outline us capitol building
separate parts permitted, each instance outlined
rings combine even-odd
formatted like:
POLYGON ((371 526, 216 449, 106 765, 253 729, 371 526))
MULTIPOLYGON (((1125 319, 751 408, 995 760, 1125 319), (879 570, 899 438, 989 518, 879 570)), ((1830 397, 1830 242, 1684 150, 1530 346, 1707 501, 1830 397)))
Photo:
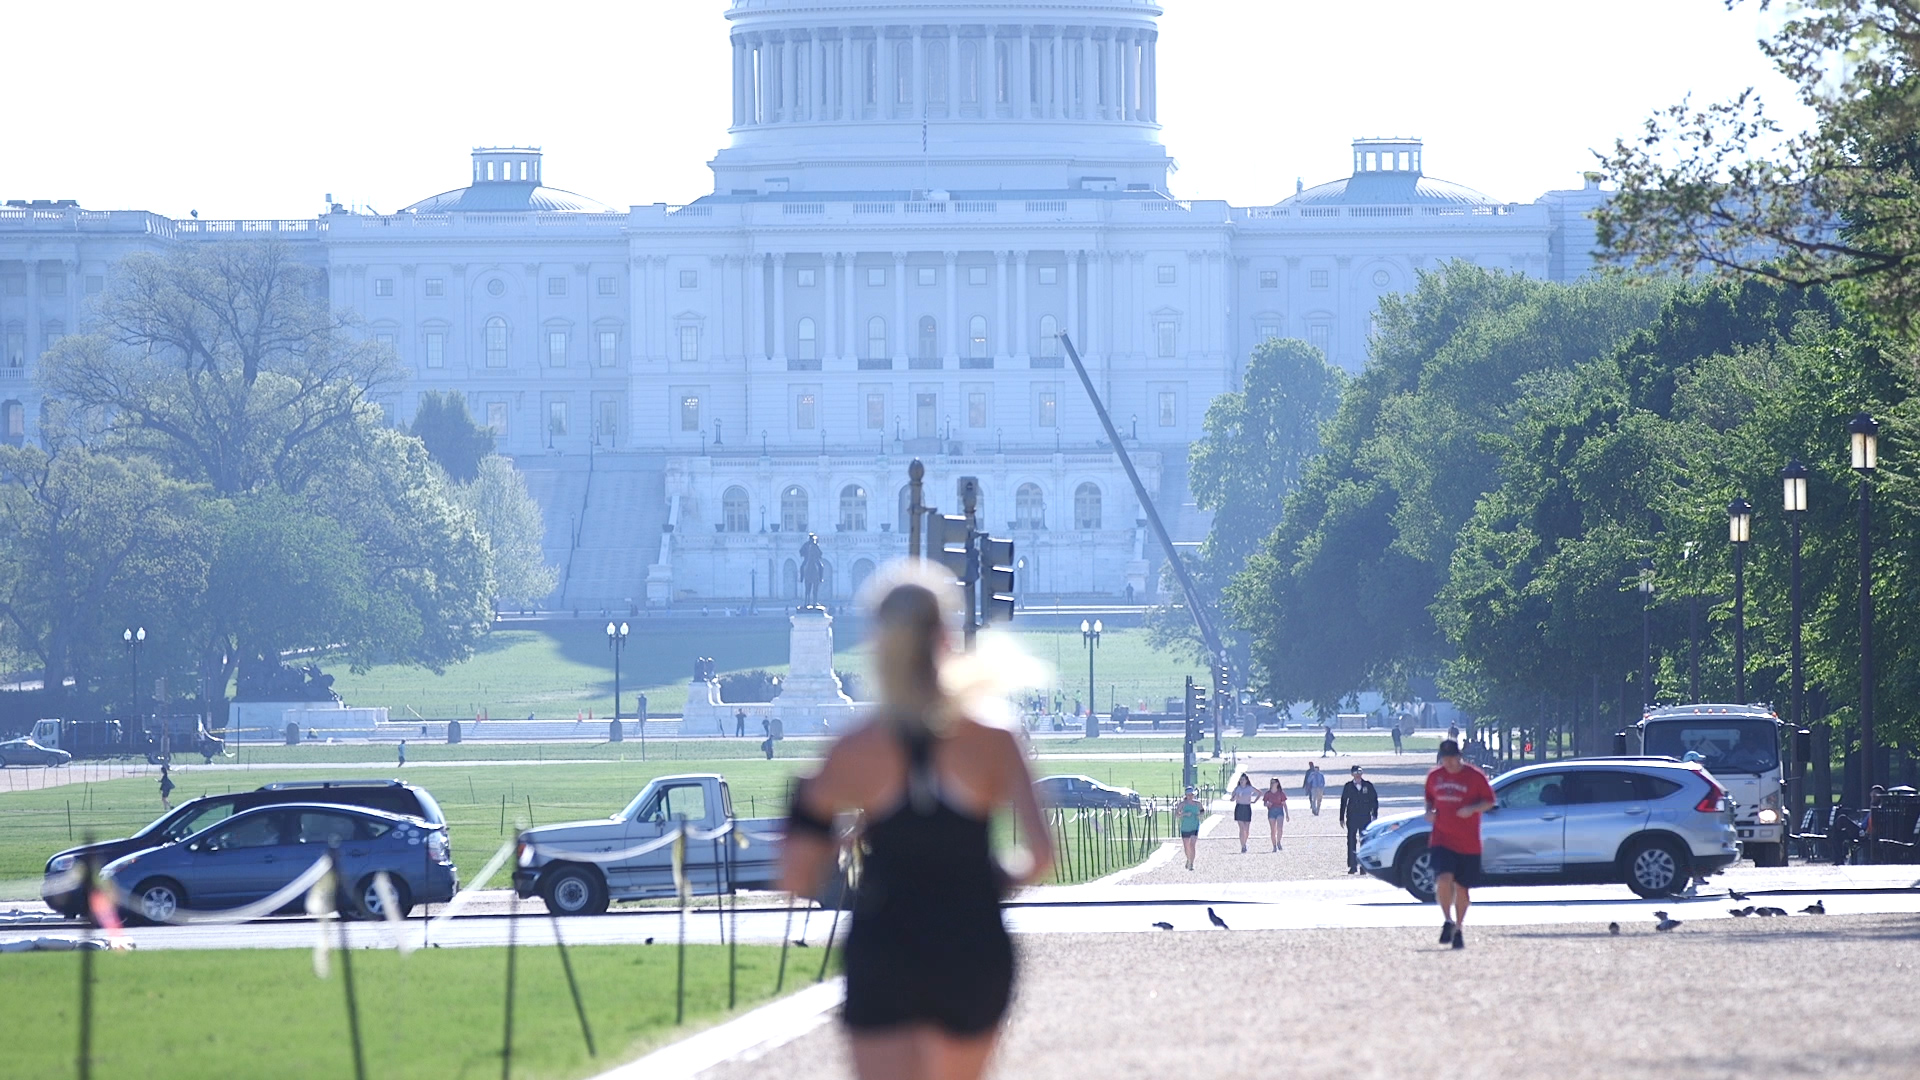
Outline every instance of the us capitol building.
POLYGON ((384 216, 332 207, 316 219, 213 221, 23 200, 0 207, 0 434, 16 443, 37 437, 39 352, 76 327, 125 254, 210 239, 277 237, 327 271, 333 303, 394 349, 412 378, 381 402, 404 424, 425 390, 458 391, 516 462, 546 513, 548 558, 564 572, 548 607, 707 606, 798 595, 797 549, 808 531, 820 534, 828 571, 821 595, 843 601, 876 564, 900 552, 906 463, 927 462, 929 501, 954 510, 957 477, 981 479, 984 528, 1016 540, 1025 596, 1106 602, 1153 595, 1160 563, 1131 488, 1056 338, 1071 335, 1177 541, 1201 540, 1208 525, 1186 488, 1186 454, 1215 395, 1234 389, 1251 349, 1269 336, 1304 338, 1350 371, 1362 367, 1377 298, 1413 286, 1416 272, 1454 259, 1566 281, 1589 270, 1595 185, 1515 205, 1426 175, 1419 139, 1357 139, 1349 175, 1252 208, 1174 197, 1157 112, 1158 5, 1142 0, 735 0, 730 11, 733 109, 728 143, 712 160, 715 192, 686 205, 611 206, 550 185, 538 148, 475 149, 469 183, 384 216))

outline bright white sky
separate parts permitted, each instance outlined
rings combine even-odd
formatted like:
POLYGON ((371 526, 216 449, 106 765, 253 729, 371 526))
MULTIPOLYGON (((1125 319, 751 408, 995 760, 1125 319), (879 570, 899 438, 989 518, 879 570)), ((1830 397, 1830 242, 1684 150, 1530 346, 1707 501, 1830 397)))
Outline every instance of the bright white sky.
MULTIPOLYGON (((724 141, 730 116, 726 0, 584 0, 570 4, 339 0, 301 5, 224 0, 106 0, 88 5, 18 3, 7 14, 6 83, 15 87, 0 164, 0 198, 76 198, 92 209, 134 208, 207 217, 302 217, 320 212, 324 195, 386 211, 467 182, 469 148, 488 143, 544 146, 547 182, 617 205, 688 201, 712 190, 706 163, 724 141)), ((1751 0, 1730 13, 1716 0, 1163 0, 1160 98, 1165 142, 1180 164, 1174 194, 1256 206, 1349 172, 1348 143, 1355 136, 1424 136, 1428 172, 1516 202, 1577 184, 1598 150, 1635 131, 1651 111, 1680 100, 1717 101, 1752 85, 1789 118, 1792 94, 1755 48, 1761 19, 1751 0)))

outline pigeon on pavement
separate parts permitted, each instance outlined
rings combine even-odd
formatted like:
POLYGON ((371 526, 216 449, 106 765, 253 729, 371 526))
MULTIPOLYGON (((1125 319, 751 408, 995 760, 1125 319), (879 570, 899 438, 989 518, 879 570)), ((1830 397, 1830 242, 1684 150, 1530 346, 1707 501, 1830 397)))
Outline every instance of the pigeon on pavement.
POLYGON ((1655 928, 1659 932, 1669 932, 1682 925, 1681 921, 1673 919, 1665 912, 1654 912, 1660 919, 1655 928))
POLYGON ((1801 910, 1803 914, 1823 915, 1827 913, 1824 905, 1824 901, 1817 901, 1801 910))
POLYGON ((1729 888, 1728 892, 1731 899, 1737 901, 1743 901, 1749 898, 1748 895, 1729 888))
POLYGON ((1729 909, 1729 914, 1734 917, 1741 918, 1749 916, 1754 910, 1750 907, 1746 908, 1733 908, 1729 909))
POLYGON ((1618 936, 1621 932, 1620 925, 1616 922, 1609 922, 1608 929, 1610 934, 1618 936))
POLYGON ((1157 921, 1152 924, 1156 928, 1169 931, 1175 929, 1172 923, 1164 921, 1157 921))
POLYGON ((1760 907, 1755 909, 1755 914, 1762 917, 1772 917, 1775 913, 1776 909, 1769 907, 1760 907))
POLYGON ((1758 910, 1763 914, 1768 914, 1778 917, 1788 917, 1789 913, 1785 909, 1776 907, 1766 907, 1758 910))
POLYGON ((1213 925, 1223 929, 1230 929, 1226 921, 1219 916, 1210 905, 1207 910, 1209 920, 1213 925))

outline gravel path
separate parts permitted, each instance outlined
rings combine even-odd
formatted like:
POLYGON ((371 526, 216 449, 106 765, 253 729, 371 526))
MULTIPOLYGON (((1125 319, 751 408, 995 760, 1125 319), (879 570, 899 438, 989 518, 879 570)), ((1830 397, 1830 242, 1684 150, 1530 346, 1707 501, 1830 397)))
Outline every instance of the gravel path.
MULTIPOLYGON (((1439 949, 1430 932, 1399 929, 1022 937, 1023 984, 994 1076, 1004 1078, 1129 1080, 1242 1070, 1400 1080, 1429 1073, 1428 1057, 1444 1055, 1446 1076, 1545 1077, 1561 1080, 1732 1080, 1736 1078, 1905 1078, 1913 1076, 1920 1040, 1903 1005, 1865 990, 1883 979, 1902 983, 1920 963, 1920 927, 1906 917, 1863 916, 1690 923, 1667 935, 1636 923, 1615 939, 1602 927, 1492 927, 1472 932, 1465 952, 1439 949), (1780 1016, 1811 1016, 1788 1030, 1769 1028, 1766 1015, 1737 1009, 1741 1003, 1776 1002, 1780 1016)), ((701 1075, 709 1080, 836 1080, 851 1076, 840 1031, 829 1025, 754 1062, 729 1063, 701 1075)))

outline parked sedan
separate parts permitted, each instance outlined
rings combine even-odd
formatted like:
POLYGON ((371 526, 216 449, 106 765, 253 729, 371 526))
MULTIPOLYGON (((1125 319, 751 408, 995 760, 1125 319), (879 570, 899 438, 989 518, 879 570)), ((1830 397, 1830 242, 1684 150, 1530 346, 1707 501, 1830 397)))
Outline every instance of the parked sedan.
MULTIPOLYGON (((265 899, 294 881, 332 848, 338 850, 349 915, 372 918, 386 915, 374 883, 377 873, 386 871, 393 887, 396 911, 403 917, 419 902, 443 902, 452 898, 457 884, 445 827, 424 820, 375 810, 314 803, 296 803, 258 807, 237 814, 180 841, 121 857, 106 866, 102 874, 129 894, 130 915, 151 922, 166 922, 185 909, 200 912, 237 908, 265 899)), ((301 901, 296 897, 287 907, 298 908, 301 901)))
MULTIPOLYGON (((1506 773, 1492 783, 1498 804, 1482 816, 1482 883, 1489 885, 1619 882, 1646 898, 1674 895, 1687 887, 1691 877, 1717 873, 1739 857, 1731 808, 1725 789, 1701 766, 1664 757, 1577 759, 1533 765, 1506 773)), ((1434 899, 1434 878, 1428 846, 1431 826, 1420 812, 1376 821, 1362 835, 1357 854, 1363 871, 1406 889, 1422 902, 1434 899)))
POLYGON ((28 736, 0 742, 0 767, 15 765, 30 766, 63 766, 71 763, 72 755, 64 750, 42 746, 28 736))
POLYGON ((1043 778, 1034 783, 1036 797, 1042 806, 1081 809, 1115 808, 1126 809, 1140 809, 1142 797, 1133 790, 1104 784, 1084 775, 1056 775, 1043 778))

